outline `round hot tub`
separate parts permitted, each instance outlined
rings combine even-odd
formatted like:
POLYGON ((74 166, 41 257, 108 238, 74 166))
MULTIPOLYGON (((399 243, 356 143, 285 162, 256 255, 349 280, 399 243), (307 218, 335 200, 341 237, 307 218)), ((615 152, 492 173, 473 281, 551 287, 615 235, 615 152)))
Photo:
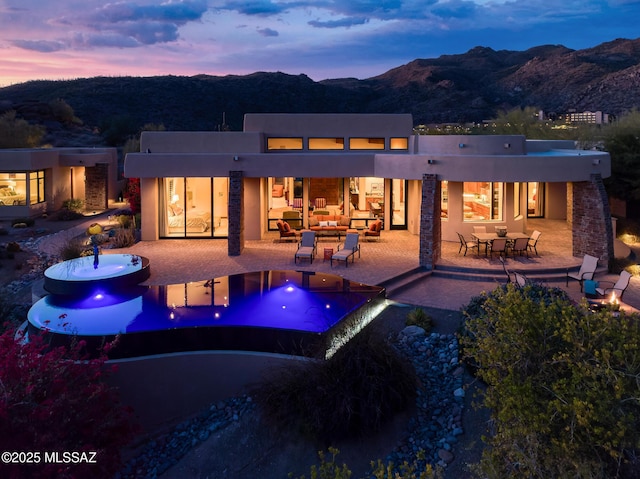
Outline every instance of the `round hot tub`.
POLYGON ((60 295, 80 295, 90 293, 97 287, 108 290, 125 289, 140 284, 150 277, 149 259, 141 256, 128 254, 106 254, 97 256, 88 256, 64 261, 51 266, 44 272, 44 289, 50 293, 60 295))

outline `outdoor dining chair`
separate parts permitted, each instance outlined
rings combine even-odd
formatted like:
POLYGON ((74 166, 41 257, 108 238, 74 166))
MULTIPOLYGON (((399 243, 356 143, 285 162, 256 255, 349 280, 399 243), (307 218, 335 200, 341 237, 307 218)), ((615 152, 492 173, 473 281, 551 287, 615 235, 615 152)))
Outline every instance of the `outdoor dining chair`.
POLYGON ((516 238, 511 244, 510 248, 513 254, 518 254, 522 255, 525 254, 528 258, 528 246, 529 238, 523 237, 525 238, 516 238))
POLYGON ((465 257, 469 248, 474 249, 472 248, 478 249, 478 242, 474 241, 467 241, 461 233, 457 233, 460 242, 459 255, 464 247, 464 255, 465 257))
POLYGON ((569 279, 577 280, 580 284, 580 291, 583 292, 583 284, 585 280, 593 280, 594 275, 597 268, 598 262, 598 258, 587 254, 584 254, 583 261, 579 270, 577 273, 571 273, 568 269, 566 275, 566 286, 568 286, 569 279))
POLYGON ((538 255, 537 248, 537 243, 541 235, 541 232, 537 230, 534 230, 530 238, 529 237, 527 248, 528 246, 529 251, 535 251, 536 256, 538 255))
POLYGON ((498 253, 500 256, 505 255, 506 257, 507 251, 507 238, 496 238, 491 241, 489 247, 489 251, 491 258, 494 253, 498 253))

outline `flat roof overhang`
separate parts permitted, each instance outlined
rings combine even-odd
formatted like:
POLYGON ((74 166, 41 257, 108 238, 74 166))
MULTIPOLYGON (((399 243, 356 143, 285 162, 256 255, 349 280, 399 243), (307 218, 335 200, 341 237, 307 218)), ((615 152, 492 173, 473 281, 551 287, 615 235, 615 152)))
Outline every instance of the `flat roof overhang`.
POLYGON ((452 181, 551 182, 588 181, 592 173, 599 173, 604 179, 612 174, 609 153, 583 150, 554 150, 525 155, 496 155, 492 156, 472 155, 389 154, 341 152, 321 153, 302 152, 233 154, 227 153, 129 153, 126 157, 124 172, 125 177, 134 178, 187 177, 227 177, 230 171, 243 171, 245 177, 267 177, 282 176, 305 177, 345 177, 362 176, 421 180, 424 174, 436 174, 439 179, 452 181))
POLYGON ((228 177, 230 171, 242 171, 245 177, 254 177, 258 178, 279 176, 324 178, 329 177, 374 176, 375 153, 329 153, 289 152, 287 153, 252 153, 248 154, 216 153, 181 154, 177 153, 130 153, 125 156, 124 176, 131 178, 190 177, 228 177))
POLYGON ((604 178, 611 176, 611 165, 609 153, 586 150, 552 150, 543 152, 509 156, 505 155, 486 156, 478 155, 433 155, 429 154, 409 155, 376 155, 375 176, 389 178, 422 179, 423 174, 436 174, 439 180, 464 182, 479 181, 518 182, 538 181, 543 182, 562 182, 589 181, 592 174, 598 173, 604 178))

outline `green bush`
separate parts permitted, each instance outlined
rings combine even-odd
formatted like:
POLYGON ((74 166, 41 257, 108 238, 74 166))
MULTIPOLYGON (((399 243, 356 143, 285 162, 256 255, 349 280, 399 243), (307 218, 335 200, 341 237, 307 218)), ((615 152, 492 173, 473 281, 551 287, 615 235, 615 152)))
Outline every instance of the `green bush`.
POLYGON ((300 362, 299 366, 276 371, 256 392, 256 400, 263 412, 265 418, 277 427, 297 429, 304 435, 330 445, 339 439, 359 437, 376 432, 398 412, 404 410, 414 402, 417 388, 417 378, 411 363, 400 355, 393 347, 376 332, 365 329, 334 354, 329 360, 300 362))
POLYGON ((67 208, 62 208, 49 217, 50 219, 56 221, 70 221, 78 219, 83 218, 83 214, 80 212, 71 210, 67 208))
POLYGON ((64 201, 62 206, 66 209, 72 211, 79 213, 83 211, 84 209, 84 201, 80 199, 69 199, 64 201))
POLYGON ((433 327, 433 323, 432 318, 428 315, 424 309, 418 307, 411 310, 408 314, 405 323, 408 326, 414 325, 422 328, 428 333, 430 333, 433 327))
POLYGON ((621 478, 640 465, 631 463, 640 449, 640 400, 638 396, 638 379, 640 375, 640 322, 638 316, 622 313, 616 318, 608 310, 592 314, 584 304, 576 305, 556 290, 538 285, 527 285, 523 289, 508 285, 473 300, 464 312, 467 317, 462 342, 466 356, 478 367, 477 375, 488 384, 483 402, 492 412, 493 434, 489 437, 478 469, 483 476, 492 478, 525 477, 621 478))

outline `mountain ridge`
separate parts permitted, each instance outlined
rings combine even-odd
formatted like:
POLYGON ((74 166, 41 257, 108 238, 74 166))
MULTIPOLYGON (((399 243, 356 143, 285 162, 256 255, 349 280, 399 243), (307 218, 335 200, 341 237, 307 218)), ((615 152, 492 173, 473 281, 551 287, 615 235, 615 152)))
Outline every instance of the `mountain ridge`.
POLYGON ((476 122, 495 117, 499 112, 519 107, 534 106, 550 113, 563 113, 569 111, 601 111, 618 116, 633 108, 640 108, 640 39, 616 39, 587 49, 573 50, 561 45, 540 45, 523 51, 499 50, 478 46, 462 54, 446 55, 431 59, 417 59, 368 79, 340 78, 315 81, 303 74, 293 75, 277 72, 257 72, 246 75, 214 76, 203 74, 188 77, 171 75, 147 77, 97 77, 69 80, 36 80, 0 88, 0 113, 13 109, 20 116, 35 122, 33 105, 63 98, 86 126, 99 128, 107 121, 125 118, 139 129, 147 123, 164 124, 168 130, 215 130, 225 128, 241 131, 244 113, 411 113, 416 124, 476 122))

